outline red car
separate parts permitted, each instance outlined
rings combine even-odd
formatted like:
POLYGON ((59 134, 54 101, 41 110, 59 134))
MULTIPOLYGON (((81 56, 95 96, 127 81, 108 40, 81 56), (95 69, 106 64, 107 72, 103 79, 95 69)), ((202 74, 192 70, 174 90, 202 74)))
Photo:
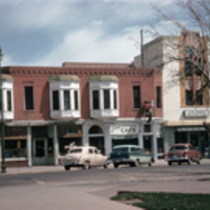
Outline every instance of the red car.
POLYGON ((201 153, 193 148, 191 144, 183 143, 179 143, 181 144, 175 144, 170 147, 169 151, 166 155, 165 159, 168 163, 168 165, 170 165, 174 162, 178 162, 178 163, 180 166, 182 162, 187 162, 190 166, 190 162, 195 162, 198 164, 200 164, 201 157, 201 153))

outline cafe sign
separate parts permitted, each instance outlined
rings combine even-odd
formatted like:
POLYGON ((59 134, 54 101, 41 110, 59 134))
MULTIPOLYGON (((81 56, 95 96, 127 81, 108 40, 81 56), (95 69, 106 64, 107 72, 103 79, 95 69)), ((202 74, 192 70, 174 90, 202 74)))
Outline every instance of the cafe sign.
POLYGON ((207 110, 185 110, 183 113, 184 117, 187 118, 205 118, 209 116, 209 111, 207 110))
POLYGON ((113 135, 135 135, 139 133, 138 129, 138 125, 137 124, 134 124, 130 125, 111 125, 110 128, 110 134, 113 135))

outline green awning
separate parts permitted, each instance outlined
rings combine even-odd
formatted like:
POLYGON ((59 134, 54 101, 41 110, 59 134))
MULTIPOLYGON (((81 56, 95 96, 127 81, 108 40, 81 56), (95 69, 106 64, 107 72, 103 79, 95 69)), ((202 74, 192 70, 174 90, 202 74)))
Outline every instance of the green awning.
POLYGON ((120 80, 116 77, 118 76, 112 75, 93 75, 95 76, 90 76, 88 80, 89 82, 94 81, 112 81, 117 82, 120 80))
POLYGON ((80 81, 79 77, 76 75, 51 75, 50 77, 49 75, 48 82, 55 81, 80 81))

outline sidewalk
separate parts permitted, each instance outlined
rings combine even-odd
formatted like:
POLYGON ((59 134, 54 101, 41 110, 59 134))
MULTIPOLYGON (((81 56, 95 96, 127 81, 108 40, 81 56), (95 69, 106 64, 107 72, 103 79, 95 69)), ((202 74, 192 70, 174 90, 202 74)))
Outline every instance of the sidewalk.
MULTIPOLYGON (((16 174, 21 173, 19 174, 24 173, 38 173, 45 172, 60 171, 64 171, 64 167, 60 165, 57 166, 53 165, 44 165, 42 166, 23 167, 18 167, 6 168, 6 174, 16 174)), ((159 160, 156 162, 152 164, 155 165, 163 165, 167 163, 163 160, 159 160)), ((78 168, 74 167, 76 168, 71 168, 71 170, 76 170, 80 169, 78 168)), ((114 166, 110 165, 107 167, 111 168, 114 166)))
POLYGON ((6 173, 4 174, 16 174, 20 173, 18 174, 25 173, 38 173, 47 172, 58 171, 62 171, 64 170, 63 166, 57 165, 59 166, 50 165, 52 166, 40 166, 24 167, 18 167, 6 168, 6 173))
MULTIPOLYGON (((27 173, 40 173, 45 172, 60 171, 64 171, 64 170, 63 166, 59 165, 58 166, 52 165, 43 165, 45 166, 41 166, 23 167, 18 167, 6 168, 6 174, 10 174, 27 173)), ((168 163, 163 160, 157 160, 156 162, 151 165, 155 166, 162 165, 168 165, 166 164, 168 163)), ((202 159, 201 162, 201 164, 210 164, 210 159, 202 159)), ((78 168, 74 167, 76 168, 72 168, 71 170, 78 170, 78 168)), ((114 166, 110 165, 108 166, 111 168, 114 166)))

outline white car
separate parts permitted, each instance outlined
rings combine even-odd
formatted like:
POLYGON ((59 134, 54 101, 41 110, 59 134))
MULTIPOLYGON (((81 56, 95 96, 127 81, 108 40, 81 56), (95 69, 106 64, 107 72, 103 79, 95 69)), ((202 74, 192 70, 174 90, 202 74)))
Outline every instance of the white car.
POLYGON ((95 147, 89 146, 76 146, 69 148, 69 149, 66 155, 61 160, 61 164, 64 166, 65 170, 70 170, 71 167, 83 167, 83 169, 89 169, 92 167, 99 167, 104 166, 102 167, 107 168, 107 159, 108 157, 101 154, 99 150, 95 147))

